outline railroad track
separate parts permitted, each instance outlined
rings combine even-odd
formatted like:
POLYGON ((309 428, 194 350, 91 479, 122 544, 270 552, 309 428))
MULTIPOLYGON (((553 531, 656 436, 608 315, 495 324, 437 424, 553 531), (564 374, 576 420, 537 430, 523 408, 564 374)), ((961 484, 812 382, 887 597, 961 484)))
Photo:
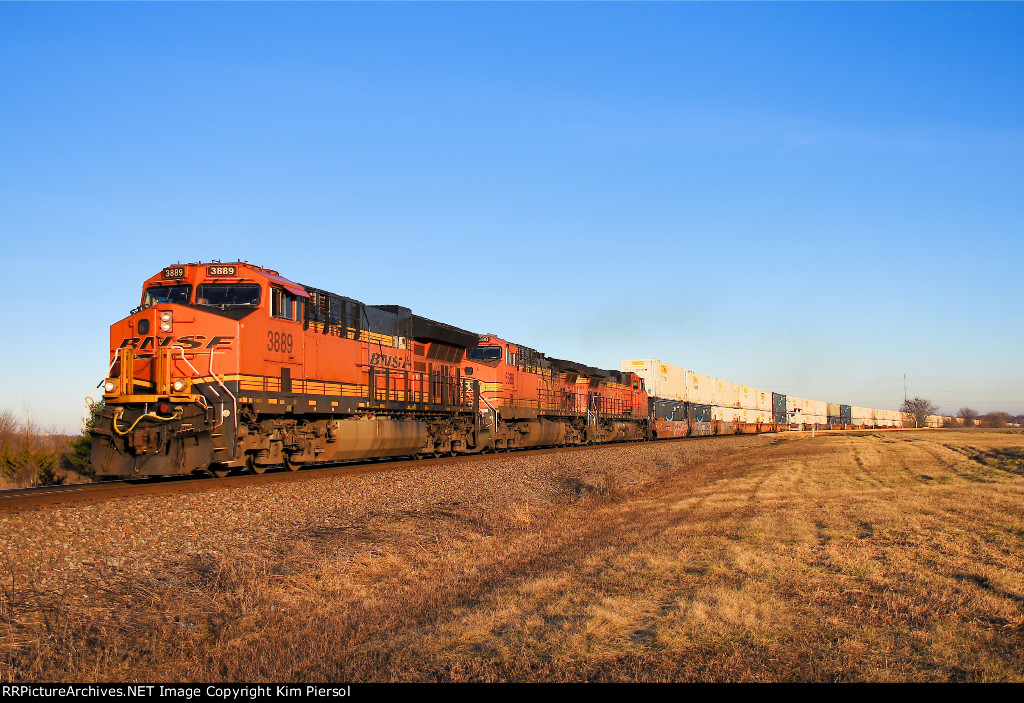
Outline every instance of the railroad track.
MULTIPOLYGON (((241 473, 222 478, 194 475, 105 481, 92 483, 0 490, 0 511, 28 509, 55 504, 65 504, 178 493, 211 491, 226 488, 297 481, 332 475, 401 470, 436 465, 453 461, 465 462, 480 461, 498 458, 509 453, 477 454, 416 460, 405 458, 329 464, 311 464, 298 471, 289 471, 283 468, 273 469, 263 474, 241 473)), ((549 453, 586 451, 603 447, 622 446, 623 442, 606 444, 518 450, 512 452, 517 456, 529 456, 549 453)), ((664 438, 647 442, 664 442, 701 439, 722 439, 737 435, 708 435, 697 437, 664 438)), ((819 430, 816 434, 859 434, 893 430, 819 430)), ((812 436, 811 432, 783 432, 774 434, 780 437, 812 436)))
MULTIPOLYGON (((47 505, 97 501, 155 495, 211 491, 226 488, 290 482, 341 474, 350 475, 369 472, 391 472, 442 464, 454 461, 463 462, 481 461, 500 458, 508 452, 423 459, 384 459, 355 462, 310 464, 297 471, 289 471, 282 467, 269 470, 265 474, 240 473, 221 478, 194 475, 105 481, 93 483, 0 490, 0 511, 28 509, 47 505)), ((600 447, 622 446, 622 442, 597 445, 543 448, 513 451, 516 456, 527 456, 549 453, 583 451, 600 447)))
POLYGON ((98 500, 131 494, 138 495, 169 490, 176 484, 197 480, 197 477, 171 477, 160 479, 138 479, 101 482, 0 490, 0 510, 16 509, 54 504, 98 500))

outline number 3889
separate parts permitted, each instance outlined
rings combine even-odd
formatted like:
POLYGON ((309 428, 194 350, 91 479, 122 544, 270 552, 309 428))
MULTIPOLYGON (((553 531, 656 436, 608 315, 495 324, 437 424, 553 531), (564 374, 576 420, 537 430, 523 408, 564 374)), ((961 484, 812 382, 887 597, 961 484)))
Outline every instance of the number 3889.
POLYGON ((268 351, 287 353, 293 352, 293 336, 289 334, 268 331, 267 344, 268 351))

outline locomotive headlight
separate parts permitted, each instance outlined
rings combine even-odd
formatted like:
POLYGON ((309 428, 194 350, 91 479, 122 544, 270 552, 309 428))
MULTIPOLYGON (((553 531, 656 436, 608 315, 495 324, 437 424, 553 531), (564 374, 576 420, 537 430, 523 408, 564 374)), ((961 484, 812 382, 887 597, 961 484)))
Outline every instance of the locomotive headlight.
POLYGON ((172 387, 175 392, 182 392, 186 385, 184 380, 179 379, 174 381, 172 387))
POLYGON ((105 392, 110 393, 114 391, 116 387, 115 382, 111 380, 107 380, 104 384, 104 388, 105 392))
POLYGON ((168 333, 172 332, 173 318, 172 312, 168 311, 160 312, 159 318, 160 324, 160 330, 163 332, 168 333))

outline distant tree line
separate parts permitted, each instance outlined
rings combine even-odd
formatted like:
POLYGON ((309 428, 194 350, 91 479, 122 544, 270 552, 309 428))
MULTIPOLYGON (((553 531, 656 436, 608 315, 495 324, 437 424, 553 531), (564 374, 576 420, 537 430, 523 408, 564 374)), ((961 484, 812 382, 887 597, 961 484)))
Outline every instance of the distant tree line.
MULTIPOLYGON (((955 417, 960 419, 963 423, 958 423, 952 418, 946 417, 943 422, 943 427, 965 426, 963 427, 981 426, 993 428, 1000 428, 1015 425, 1024 425, 1024 414, 1014 416, 1008 413, 1000 411, 995 411, 982 415, 976 410, 966 406, 959 409, 955 417)), ((929 400, 916 397, 905 401, 899 410, 905 415, 905 423, 910 422, 916 427, 927 427, 927 417, 937 415, 940 408, 929 400)))
POLYGON ((982 425, 988 427, 998 428, 1005 427, 1009 425, 1024 425, 1024 414, 1014 416, 1008 413, 1000 411, 995 411, 982 415, 974 409, 969 407, 963 407, 958 410, 957 417, 963 420, 965 426, 975 426, 982 425))

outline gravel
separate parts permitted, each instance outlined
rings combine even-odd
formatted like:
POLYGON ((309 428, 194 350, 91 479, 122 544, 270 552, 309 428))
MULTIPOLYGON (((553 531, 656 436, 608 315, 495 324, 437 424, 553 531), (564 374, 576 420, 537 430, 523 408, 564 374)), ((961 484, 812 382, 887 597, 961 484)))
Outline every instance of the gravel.
MULTIPOLYGON (((88 598, 89 590, 115 570, 127 576, 134 572, 157 572, 163 567, 190 558, 216 557, 224 553, 278 549, 292 537, 320 533, 366 534, 377 521, 416 520, 440 510, 483 515, 515 506, 539 513, 556 504, 572 502, 591 492, 633 491, 656 480, 658 475, 678 463, 681 443, 656 444, 630 444, 542 454, 509 454, 481 460, 416 465, 390 470, 320 475, 313 469, 305 480, 236 486, 216 486, 212 478, 210 490, 52 506, 0 513, 0 532, 5 536, 0 581, 7 588, 29 587, 36 591, 60 592, 64 597, 88 598)), ((687 455, 721 440, 700 440, 689 444, 687 455)))

